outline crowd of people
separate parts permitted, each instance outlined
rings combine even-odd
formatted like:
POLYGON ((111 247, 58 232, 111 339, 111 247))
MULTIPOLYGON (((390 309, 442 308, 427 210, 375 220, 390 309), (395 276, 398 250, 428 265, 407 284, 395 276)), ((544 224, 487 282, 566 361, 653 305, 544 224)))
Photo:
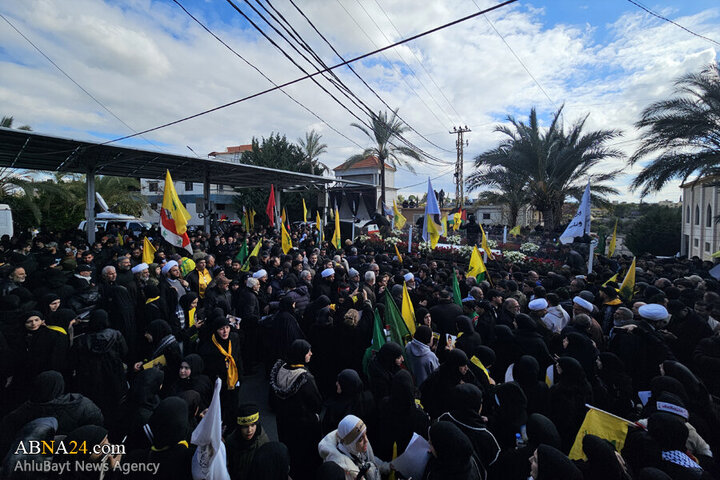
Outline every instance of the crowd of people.
POLYGON ((194 449, 190 436, 211 402, 215 380, 221 380, 220 398, 228 474, 233 480, 400 479, 408 476, 392 462, 417 434, 429 443, 423 478, 430 480, 551 480, 691 479, 720 478, 715 454, 720 452, 720 283, 708 273, 712 265, 697 259, 637 257, 633 298, 621 297, 618 290, 632 258, 598 256, 591 274, 573 247, 555 248, 555 260, 534 269, 498 258, 487 261, 486 278, 467 277, 467 260, 457 255, 395 255, 395 249, 347 240, 340 250, 320 241, 308 226, 292 227, 294 248, 283 255, 277 231, 259 227, 249 234, 238 226, 227 231, 190 233, 193 254, 165 245, 156 231, 147 232, 157 247, 152 263, 143 262, 143 239, 128 232, 110 232, 90 246, 75 233, 3 238, 0 292, 0 478, 121 478, 124 464, 157 464, 157 471, 131 473, 131 478, 192 479, 194 449), (28 441, 55 438, 91 445, 124 445, 125 455, 83 452, 83 461, 108 467, 90 471, 26 471, 27 461, 57 463, 67 459, 56 452, 33 452, 21 447, 28 441), (569 458, 589 405, 632 422, 622 447, 591 433, 582 438, 583 460, 569 458), (395 343, 386 330, 382 347, 373 342, 377 318, 385 320, 389 302, 402 305, 404 286, 414 308, 413 334, 395 343), (263 406, 252 402, 244 378, 262 374, 269 380, 268 404, 276 416, 277 442, 264 426, 263 406), (245 260, 239 250, 250 251, 260 242, 258 254, 245 260), (453 290, 456 277, 461 300, 453 290))

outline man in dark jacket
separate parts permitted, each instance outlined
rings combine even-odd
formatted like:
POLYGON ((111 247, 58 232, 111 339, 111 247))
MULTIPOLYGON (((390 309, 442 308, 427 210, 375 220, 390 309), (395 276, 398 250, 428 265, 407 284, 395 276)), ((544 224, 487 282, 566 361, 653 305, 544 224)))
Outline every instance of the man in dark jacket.
POLYGON ((64 394, 65 384, 62 375, 56 371, 44 371, 34 379, 30 399, 3 418, 0 424, 0 453, 5 454, 10 443, 15 437, 20 428, 30 421, 42 417, 55 417, 58 421, 58 434, 66 434, 80 426, 87 425, 97 425, 102 426, 104 419, 101 411, 91 400, 77 393, 64 394))

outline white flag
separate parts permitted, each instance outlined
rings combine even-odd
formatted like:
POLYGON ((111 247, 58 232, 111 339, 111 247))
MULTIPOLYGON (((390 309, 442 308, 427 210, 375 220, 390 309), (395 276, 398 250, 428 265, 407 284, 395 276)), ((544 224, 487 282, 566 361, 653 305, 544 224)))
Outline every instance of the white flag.
POLYGON ((194 480, 231 480, 226 465, 226 453, 225 446, 222 440, 222 428, 220 399, 221 379, 216 379, 213 398, 206 414, 193 432, 191 438, 191 443, 198 446, 192 460, 192 476, 194 480))
POLYGON ((590 183, 588 182, 576 214, 570 222, 560 238, 560 242, 564 244, 572 243, 575 237, 582 237, 585 233, 590 234, 590 217, 591 213, 590 200, 590 183))

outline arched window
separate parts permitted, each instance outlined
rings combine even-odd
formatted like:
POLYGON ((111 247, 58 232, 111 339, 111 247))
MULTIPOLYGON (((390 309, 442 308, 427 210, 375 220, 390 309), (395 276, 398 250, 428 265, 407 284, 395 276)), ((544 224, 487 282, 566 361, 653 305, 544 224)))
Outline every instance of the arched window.
POLYGON ((699 205, 696 205, 695 212, 695 217, 694 221, 695 225, 700 225, 700 214, 699 205))
POLYGON ((710 204, 708 204, 706 212, 706 227, 711 227, 712 225, 712 210, 710 204))
POLYGON ((688 223, 689 224, 691 220, 690 208, 688 205, 686 208, 686 223, 688 223))

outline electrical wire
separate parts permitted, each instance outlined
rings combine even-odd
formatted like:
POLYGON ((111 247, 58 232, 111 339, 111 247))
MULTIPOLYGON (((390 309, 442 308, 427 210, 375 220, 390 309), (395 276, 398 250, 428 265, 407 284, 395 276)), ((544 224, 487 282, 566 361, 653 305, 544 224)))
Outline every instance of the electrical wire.
MULTIPOLYGON (((451 167, 443 173, 431 178, 430 180, 432 181, 445 176, 449 174, 454 172, 454 167, 455 166, 451 167)), ((426 183, 427 180, 424 180, 415 184, 403 186, 404 187, 399 187, 396 189, 401 190, 409 188, 410 188, 426 183)))
POLYGON ((719 46, 720 46, 720 42, 708 37, 699 34, 663 16, 656 13, 650 9, 637 2, 633 0, 627 0, 632 4, 652 15, 660 19, 672 24, 693 35, 697 37, 710 42, 719 46))
MULTIPOLYGON (((219 37, 198 19, 193 15, 177 0, 173 0, 185 13, 201 27, 234 54, 249 66, 259 73, 260 75, 273 85, 273 86, 279 86, 257 67, 245 58, 219 37)), ((336 133, 345 139, 354 144, 359 148, 362 148, 362 146, 335 128, 313 111, 284 90, 281 87, 280 90, 283 94, 308 112, 336 133)))
MULTIPOLYGON (((343 62, 345 59, 328 40, 317 28, 314 24, 297 5, 293 0, 289 0, 292 5, 311 27, 343 62)), ((347 65, 349 69, 386 107, 392 110, 392 107, 378 94, 376 90, 371 87, 357 72, 351 65, 347 65)), ((439 149, 440 149, 453 154, 453 152, 438 145, 430 140, 414 128, 402 117, 396 113, 397 117, 415 133, 425 140, 425 141, 439 149)), ((265 1, 272 7, 272 3, 268 0, 265 1)))
POLYGON ((161 147, 146 138, 142 137, 143 132, 139 132, 124 121, 108 107, 93 95, 72 77, 54 61, 28 37, 22 32, 7 18, 0 13, 0 17, 39 53, 51 64, 84 93, 89 97, 97 104, 117 120, 131 131, 134 132, 144 140, 159 149, 163 150, 161 147))
MULTIPOLYGON (((456 110, 454 106, 447 97, 444 93, 443 89, 439 86, 433 77, 424 65, 424 64, 414 51, 411 49, 409 49, 412 54, 415 58, 420 66, 424 70, 428 77, 438 90, 455 114, 459 118, 461 123, 465 124, 468 122, 465 122, 462 115, 456 110)), ((380 4, 378 0, 374 0, 376 4, 382 12, 399 36, 402 37, 403 35, 399 30, 387 13, 380 4)))
MULTIPOLYGON (((292 37, 301 39, 296 41, 315 58, 321 67, 326 68, 327 66, 324 62, 307 43, 302 38, 287 20, 274 8, 270 2, 266 0, 268 4, 287 24, 287 27, 281 23, 278 19, 263 6, 259 0, 255 1, 292 37)), ((370 107, 364 102, 341 80, 336 75, 332 74, 339 84, 331 81, 341 92, 345 96, 368 115, 372 117, 374 113, 370 107)), ((443 165, 448 164, 438 158, 431 155, 410 142, 401 135, 396 135, 397 138, 407 146, 421 155, 429 159, 433 160, 437 163, 443 165)), ((259 12, 250 5, 249 0, 244 0, 267 23, 269 23, 259 12)), ((272 28, 288 43, 290 43, 286 38, 271 25, 272 28)), ((372 129, 365 121, 362 122, 367 128, 372 129)), ((431 163, 423 158, 423 163, 431 163)), ((298 50, 291 44, 296 53, 298 50)), ((312 64, 304 55, 305 60, 312 64)), ((314 64, 314 68, 319 69, 314 64)))
MULTIPOLYGON (((452 119, 446 111, 435 98, 420 79, 410 65, 405 59, 399 50, 395 52, 400 59, 405 65, 416 80, 441 111, 447 118, 450 123, 454 123, 452 119)), ((367 10, 360 0, 356 0, 356 2, 387 41, 391 41, 380 26, 377 23, 373 17, 367 10)))
POLYGON ((486 9, 460 18, 414 35, 394 43, 357 56, 329 67, 320 71, 305 75, 276 86, 260 91, 254 93, 227 103, 210 108, 200 112, 183 117, 179 119, 146 129, 132 135, 128 135, 109 140, 97 145, 106 145, 162 129, 185 122, 189 120, 215 112, 247 101, 300 82, 307 79, 313 78, 325 72, 334 70, 341 67, 375 55, 398 46, 415 40, 442 30, 517 2, 519 0, 507 0, 486 9))
MULTIPOLYGON (((486 15, 485 18, 486 21, 492 29, 500 38, 518 62, 534 82, 549 101, 557 108, 557 105, 554 101, 549 95, 534 75, 530 71, 529 69, 519 56, 510 45, 505 38, 497 29, 490 19, 486 15)), ((476 7, 480 10, 480 7, 475 0, 472 0, 476 7)))

